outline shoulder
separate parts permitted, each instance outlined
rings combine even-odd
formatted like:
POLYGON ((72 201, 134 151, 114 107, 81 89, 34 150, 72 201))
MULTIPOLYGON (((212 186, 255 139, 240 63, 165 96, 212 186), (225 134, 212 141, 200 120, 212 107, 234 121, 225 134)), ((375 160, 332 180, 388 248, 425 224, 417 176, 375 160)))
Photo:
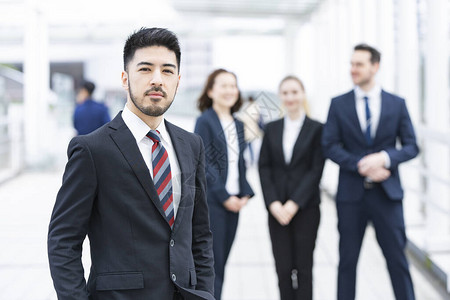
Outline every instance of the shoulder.
POLYGON ((234 117, 234 119, 235 123, 238 128, 243 127, 244 127, 244 123, 240 120, 238 118, 234 117))
POLYGON ((335 103, 340 103, 349 101, 354 99, 354 90, 352 90, 348 92, 337 96, 332 98, 332 104, 335 103))
POLYGON ((305 122, 307 122, 311 125, 310 126, 317 128, 322 128, 323 126, 324 125, 320 122, 314 119, 309 118, 311 117, 306 116, 305 118, 305 122))
POLYGON ((208 109, 204 111, 203 111, 199 117, 198 117, 196 122, 199 124, 211 123, 210 122, 212 121, 213 117, 213 112, 211 110, 213 109, 208 109))
POLYGON ((201 139, 198 134, 190 132, 178 126, 173 124, 166 120, 166 126, 170 134, 172 139, 175 138, 179 138, 193 145, 197 145, 201 144, 201 139))
POLYGON ((281 118, 270 122, 266 124, 265 125, 264 130, 265 132, 270 131, 272 131, 276 129, 276 128, 280 128, 283 124, 284 120, 285 119, 281 118))
POLYGON ((264 134, 264 138, 269 139, 270 139, 280 134, 282 134, 284 119, 282 118, 270 122, 264 125, 264 130, 263 128, 264 134))
POLYGON ((400 97, 399 96, 388 92, 384 90, 382 90, 381 94, 383 99, 384 97, 390 101, 395 102, 401 104, 405 103, 405 99, 400 97))

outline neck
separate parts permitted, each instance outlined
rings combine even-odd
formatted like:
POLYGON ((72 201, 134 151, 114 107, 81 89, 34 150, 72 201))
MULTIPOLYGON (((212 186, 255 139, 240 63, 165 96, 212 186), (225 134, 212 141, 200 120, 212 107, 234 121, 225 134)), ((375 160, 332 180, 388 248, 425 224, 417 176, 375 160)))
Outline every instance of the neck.
POLYGON ((149 116, 143 113, 138 109, 137 109, 135 105, 129 102, 127 102, 127 106, 129 110, 137 116, 153 130, 155 130, 159 125, 163 119, 163 115, 155 117, 151 116, 149 116))
POLYGON ((213 103, 212 107, 217 114, 220 120, 221 119, 228 119, 232 118, 231 109, 227 107, 220 106, 216 104, 213 103))
POLYGON ((363 91, 368 92, 373 89, 376 83, 374 80, 372 80, 366 83, 360 84, 359 86, 363 91))
POLYGON ((302 113, 303 112, 299 109, 300 110, 292 111, 287 112, 287 116, 292 120, 297 120, 301 117, 302 113))

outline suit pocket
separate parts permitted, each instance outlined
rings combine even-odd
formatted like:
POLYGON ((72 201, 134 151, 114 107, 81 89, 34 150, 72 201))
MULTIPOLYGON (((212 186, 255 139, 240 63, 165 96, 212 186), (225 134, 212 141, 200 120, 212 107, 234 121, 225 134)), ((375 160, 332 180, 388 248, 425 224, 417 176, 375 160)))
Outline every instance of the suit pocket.
POLYGON ((190 274, 190 282, 191 286, 196 286, 197 284, 196 272, 195 269, 191 269, 189 270, 190 274))
POLYGON ((96 290, 100 291, 115 290, 143 289, 144 287, 144 281, 143 274, 139 272, 128 272, 124 273, 110 273, 98 275, 96 279, 96 290))

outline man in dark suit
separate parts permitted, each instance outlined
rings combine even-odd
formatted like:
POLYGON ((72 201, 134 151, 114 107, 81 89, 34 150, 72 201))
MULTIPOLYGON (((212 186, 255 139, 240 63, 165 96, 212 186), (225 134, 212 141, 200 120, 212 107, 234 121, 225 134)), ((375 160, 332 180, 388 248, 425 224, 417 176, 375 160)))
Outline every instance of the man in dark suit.
POLYGON ((385 256, 396 300, 414 300, 413 286, 405 253, 406 239, 402 204, 403 192, 400 181, 398 169, 399 164, 415 157, 418 153, 414 130, 406 107, 405 100, 382 90, 374 79, 379 67, 381 53, 366 44, 355 46, 351 61, 351 75, 356 89, 332 99, 327 122, 324 128, 322 140, 324 154, 340 166, 339 182, 336 199, 338 218, 338 229, 340 234, 339 251, 340 257, 338 273, 338 300, 355 299, 356 268, 362 242, 368 221, 371 221, 376 232, 378 242, 385 256), (401 146, 397 146, 398 140, 401 146))
POLYGON ((77 131, 77 135, 84 135, 92 132, 105 124, 110 121, 110 117, 108 112, 108 108, 102 103, 97 102, 93 100, 92 95, 95 89, 95 83, 88 81, 84 81, 77 95, 77 100, 76 98, 77 105, 75 109, 73 118, 74 126, 77 131))
POLYGON ((121 299, 125 300, 152 299, 170 300, 175 299, 212 299, 214 277, 212 244, 205 190, 204 149, 201 138, 164 120, 164 114, 170 106, 175 96, 179 82, 180 50, 177 38, 171 31, 158 28, 144 28, 129 36, 124 48, 124 70, 122 74, 122 84, 127 93, 126 107, 112 121, 91 134, 74 138, 68 148, 68 160, 61 189, 58 194, 49 227, 48 248, 51 273, 59 299, 121 299), (86 285, 81 259, 83 239, 89 237, 92 263, 89 279, 86 285))

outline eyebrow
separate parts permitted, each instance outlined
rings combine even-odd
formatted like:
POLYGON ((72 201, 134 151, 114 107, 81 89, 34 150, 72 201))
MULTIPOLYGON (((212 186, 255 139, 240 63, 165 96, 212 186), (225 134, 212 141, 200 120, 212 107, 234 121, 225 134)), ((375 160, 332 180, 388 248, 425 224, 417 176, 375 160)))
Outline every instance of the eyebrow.
MULTIPOLYGON (((140 62, 136 65, 138 66, 145 65, 150 66, 154 66, 154 64, 153 63, 142 61, 144 62, 140 62)), ((176 65, 168 63, 161 65, 164 67, 170 67, 176 69, 176 65)))

